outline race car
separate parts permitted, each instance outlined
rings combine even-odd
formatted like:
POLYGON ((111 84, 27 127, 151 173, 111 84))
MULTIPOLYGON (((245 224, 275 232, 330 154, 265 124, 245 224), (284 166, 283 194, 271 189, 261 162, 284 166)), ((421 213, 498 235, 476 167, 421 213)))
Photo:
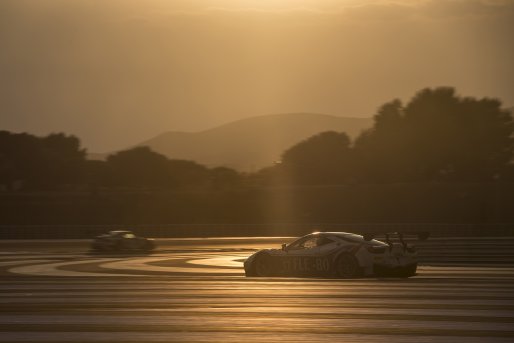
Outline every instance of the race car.
POLYGON ((114 231, 110 231, 106 234, 101 235, 96 237, 92 243, 91 249, 101 251, 151 251, 156 247, 153 239, 136 236, 133 232, 125 230, 116 230, 114 231))
MULTIPOLYGON (((283 276, 352 278, 368 276, 385 276, 408 277, 416 275, 418 260, 415 247, 407 243, 404 239, 406 235, 395 232, 385 234, 385 242, 374 239, 374 235, 361 235, 344 232, 316 232, 299 238, 289 244, 283 244, 281 249, 268 249, 257 251, 244 262, 245 276, 283 276)), ((428 238, 428 233, 420 233, 417 238, 423 240, 428 238)))

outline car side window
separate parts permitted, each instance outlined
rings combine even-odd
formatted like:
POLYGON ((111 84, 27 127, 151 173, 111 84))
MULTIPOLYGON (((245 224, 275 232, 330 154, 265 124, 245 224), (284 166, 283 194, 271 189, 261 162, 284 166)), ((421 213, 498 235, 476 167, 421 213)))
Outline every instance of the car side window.
POLYGON ((304 249, 308 249, 313 248, 318 246, 318 238, 316 237, 314 237, 307 240, 303 243, 303 247, 304 249))
POLYGON ((309 237, 296 242, 295 242, 288 247, 288 250, 298 250, 309 249, 317 246, 317 237, 309 237))
POLYGON ((334 242, 334 241, 327 237, 322 236, 318 238, 317 242, 317 246, 321 246, 329 244, 334 242))

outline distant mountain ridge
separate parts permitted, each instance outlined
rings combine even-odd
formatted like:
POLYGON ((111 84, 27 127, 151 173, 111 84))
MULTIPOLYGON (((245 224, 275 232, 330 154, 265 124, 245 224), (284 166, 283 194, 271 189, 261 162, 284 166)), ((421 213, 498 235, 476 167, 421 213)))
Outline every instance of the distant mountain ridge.
POLYGON ((372 118, 362 118, 340 117, 330 115, 309 113, 289 113, 260 116, 243 119, 200 132, 167 132, 140 143, 135 146, 148 146, 153 150, 174 159, 183 159, 192 160, 210 167, 224 166, 243 171, 254 171, 264 167, 270 166, 276 161, 280 159, 281 155, 286 149, 311 136, 324 131, 332 131, 345 132, 354 139, 361 131, 371 127, 373 122, 372 118))

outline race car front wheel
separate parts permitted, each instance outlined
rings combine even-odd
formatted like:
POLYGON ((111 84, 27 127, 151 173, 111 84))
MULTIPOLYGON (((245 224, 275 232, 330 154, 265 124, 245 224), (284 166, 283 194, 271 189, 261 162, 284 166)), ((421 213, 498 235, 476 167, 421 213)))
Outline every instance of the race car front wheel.
POLYGON ((340 256, 337 260, 336 267, 336 273, 338 277, 345 278, 355 278, 361 275, 361 269, 355 256, 345 253, 340 256))

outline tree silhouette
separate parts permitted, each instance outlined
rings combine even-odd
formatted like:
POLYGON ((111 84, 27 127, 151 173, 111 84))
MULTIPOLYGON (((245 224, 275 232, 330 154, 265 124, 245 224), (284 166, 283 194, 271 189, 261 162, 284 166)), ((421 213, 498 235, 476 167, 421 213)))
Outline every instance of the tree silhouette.
POLYGON ((329 131, 311 137, 301 142, 284 152, 280 168, 285 177, 289 177, 295 184, 337 184, 347 181, 351 173, 351 161, 350 138, 344 133, 340 133, 329 131))
MULTIPOLYGON (((106 165, 111 174, 110 181, 111 185, 131 187, 170 188, 176 189, 185 188, 205 188, 210 184, 209 169, 204 166, 192 161, 173 159, 169 159, 164 155, 154 152, 149 147, 143 146, 119 152, 108 157, 106 165)), ((106 179, 101 165, 92 166, 91 175, 104 180, 106 179)))
POLYGON ((10 187, 17 181, 22 182, 26 188, 46 189, 55 187, 59 185, 76 183, 80 182, 83 165, 85 158, 85 150, 81 149, 78 138, 59 133, 40 138, 26 133, 12 133, 5 131, 0 131, 0 182, 10 187))
POLYGON ((234 188, 240 185, 241 181, 241 175, 235 170, 230 168, 224 167, 217 167, 210 170, 211 184, 214 189, 227 189, 234 188))
POLYGON ((147 187, 158 187, 169 186, 172 182, 169 176, 168 169, 168 164, 169 160, 165 156, 155 152, 146 146, 142 146, 118 152, 107 157, 107 165, 112 174, 112 181, 114 185, 124 186, 147 187))
POLYGON ((40 172, 41 182, 48 182, 51 184, 75 184, 81 181, 85 156, 85 150, 80 148, 80 142, 78 138, 74 136, 68 136, 62 133, 51 134, 41 139, 41 152, 46 165, 46 175, 40 172))
POLYGON ((497 177, 512 159, 514 144, 512 136, 514 131, 513 121, 510 112, 502 109, 500 101, 488 98, 480 99, 457 96, 453 88, 442 87, 434 89, 425 89, 417 93, 404 107, 398 99, 383 105, 376 114, 374 127, 358 137, 355 143, 355 150, 358 174, 367 181, 391 182, 400 181, 436 181, 440 180, 470 182, 491 180, 497 177))
POLYGON ((209 172, 208 168, 193 161, 173 159, 168 161, 167 171, 172 181, 172 185, 176 188, 206 188, 209 183, 209 172))

